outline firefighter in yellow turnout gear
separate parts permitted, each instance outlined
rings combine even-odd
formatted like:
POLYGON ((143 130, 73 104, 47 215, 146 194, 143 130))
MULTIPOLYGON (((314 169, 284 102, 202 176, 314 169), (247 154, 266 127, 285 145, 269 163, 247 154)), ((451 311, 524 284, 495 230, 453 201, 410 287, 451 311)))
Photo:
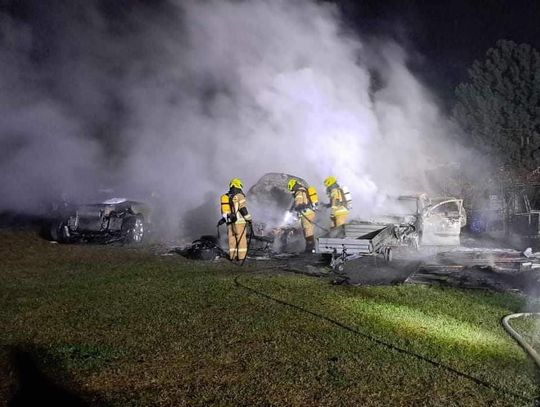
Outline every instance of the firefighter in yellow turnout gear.
POLYGON ((324 181, 324 185, 326 189, 327 194, 331 202, 326 206, 331 208, 331 215, 332 229, 334 229, 344 225, 347 219, 349 211, 347 207, 347 202, 343 191, 337 182, 337 179, 333 176, 328 176, 324 181))
POLYGON ((301 222, 306 244, 305 251, 307 253, 311 253, 315 247, 314 228, 314 222, 316 214, 314 210, 314 205, 318 202, 312 202, 316 197, 316 192, 312 192, 315 198, 311 198, 307 188, 300 183, 295 178, 288 181, 288 190, 292 192, 294 200, 292 210, 296 211, 301 222))
POLYGON ((247 229, 246 224, 252 221, 251 215, 248 211, 246 198, 242 190, 243 185, 240 179, 235 178, 230 181, 228 193, 221 196, 221 208, 222 218, 218 224, 227 223, 228 236, 229 256, 230 260, 244 260, 247 255, 247 229))

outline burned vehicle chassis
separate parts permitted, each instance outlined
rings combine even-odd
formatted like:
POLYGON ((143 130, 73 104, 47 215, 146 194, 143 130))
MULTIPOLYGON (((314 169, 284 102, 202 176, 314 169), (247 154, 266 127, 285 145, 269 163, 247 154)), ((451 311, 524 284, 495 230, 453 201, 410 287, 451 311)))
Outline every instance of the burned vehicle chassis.
POLYGON ((147 221, 144 215, 145 207, 141 202, 122 200, 112 200, 102 203, 76 206, 57 215, 50 225, 49 233, 51 240, 61 243, 90 242, 105 244, 120 242, 128 244, 141 244, 147 232, 147 221))

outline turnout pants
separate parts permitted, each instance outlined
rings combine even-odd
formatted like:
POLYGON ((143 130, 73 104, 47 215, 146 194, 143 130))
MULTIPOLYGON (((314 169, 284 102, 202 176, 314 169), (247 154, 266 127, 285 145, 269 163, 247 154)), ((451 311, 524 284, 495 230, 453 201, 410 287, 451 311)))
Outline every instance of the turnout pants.
POLYGON ((232 260, 243 260, 247 255, 247 238, 246 223, 232 223, 227 226, 228 230, 229 257, 232 260))
POLYGON ((315 218, 315 212, 311 211, 306 212, 308 213, 303 213, 300 218, 304 236, 307 239, 313 236, 314 234, 314 226, 313 222, 315 218))
POLYGON ((335 211, 336 212, 331 215, 332 228, 337 228, 345 224, 348 216, 348 210, 346 209, 342 209, 335 211))
POLYGON ((314 211, 308 211, 301 215, 301 224, 306 243, 305 252, 310 253, 315 248, 314 227, 313 223, 316 215, 314 211))

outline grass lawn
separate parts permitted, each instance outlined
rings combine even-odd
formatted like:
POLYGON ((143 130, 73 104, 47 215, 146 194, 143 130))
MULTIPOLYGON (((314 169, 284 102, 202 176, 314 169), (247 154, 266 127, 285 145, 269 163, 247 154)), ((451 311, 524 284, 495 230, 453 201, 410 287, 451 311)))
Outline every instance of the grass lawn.
MULTIPOLYGON (((13 354, 23 351, 29 354, 43 373, 90 402, 112 405, 245 405, 362 405, 366 406, 469 405, 511 406, 524 405, 539 394, 535 366, 502 328, 500 321, 504 315, 537 306, 516 295, 421 286, 367 287, 332 286, 323 280, 263 268, 267 265, 238 268, 225 262, 209 263, 189 261, 178 256, 156 256, 149 250, 107 246, 53 245, 30 233, 0 231, 0 401, 7 402, 17 388, 13 354)), ((535 323, 526 320, 525 327, 533 338, 535 323)))

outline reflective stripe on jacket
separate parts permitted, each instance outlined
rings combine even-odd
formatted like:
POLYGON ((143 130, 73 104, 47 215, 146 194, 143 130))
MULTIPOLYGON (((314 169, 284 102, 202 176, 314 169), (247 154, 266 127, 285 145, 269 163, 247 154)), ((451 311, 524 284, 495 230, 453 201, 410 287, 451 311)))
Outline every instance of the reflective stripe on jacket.
POLYGON ((232 206, 231 210, 235 213, 236 217, 236 223, 241 224, 239 223, 244 223, 249 220, 251 220, 251 214, 248 213, 245 218, 239 211, 243 208, 247 208, 247 203, 245 195, 242 193, 237 193, 232 196, 231 200, 232 206))

